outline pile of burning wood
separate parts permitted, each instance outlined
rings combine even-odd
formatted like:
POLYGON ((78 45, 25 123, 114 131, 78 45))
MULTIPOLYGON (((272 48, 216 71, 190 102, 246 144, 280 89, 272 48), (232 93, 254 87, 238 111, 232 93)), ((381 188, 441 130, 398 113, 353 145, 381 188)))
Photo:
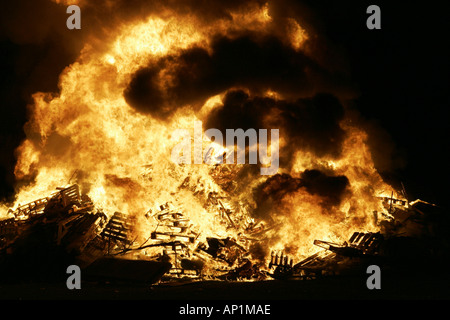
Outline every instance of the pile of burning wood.
MULTIPOLYGON (((268 266, 252 260, 248 250, 253 241, 249 234, 256 236, 264 231, 262 225, 248 220, 243 228, 246 232, 237 238, 229 237, 222 238, 208 237, 205 242, 199 241, 199 232, 192 227, 188 218, 179 210, 168 203, 160 206, 158 211, 145 213, 146 219, 154 219, 156 226, 144 243, 136 244, 132 231, 135 224, 134 218, 118 212, 109 217, 95 207, 88 196, 81 194, 77 184, 64 188, 60 188, 48 197, 41 198, 10 211, 10 218, 0 221, 0 273, 4 278, 13 279, 46 275, 46 279, 60 275, 65 271, 64 265, 75 264, 86 270, 85 274, 94 278, 156 282, 161 280, 190 279, 254 280, 273 279, 313 279, 324 276, 351 272, 368 264, 386 264, 407 257, 413 249, 415 256, 426 257, 443 255, 442 240, 436 240, 436 223, 429 223, 438 207, 419 200, 411 202, 389 198, 383 198, 390 220, 383 219, 378 233, 355 232, 345 243, 336 243, 320 240, 313 241, 321 250, 296 263, 281 252, 272 252, 268 266), (130 254, 145 252, 150 249, 160 248, 159 253, 151 255, 134 255, 132 259, 130 254), (207 272, 205 265, 214 266, 214 272, 207 272)), ((235 224, 229 211, 216 194, 209 194, 209 204, 215 206, 231 227, 235 224)), ((383 213, 374 212, 374 217, 383 213)))
MULTIPOLYGON (((111 217, 95 207, 88 196, 80 194, 79 186, 75 184, 65 188, 60 188, 48 197, 38 199, 8 212, 10 217, 0 222, 0 273, 8 278, 14 278, 14 274, 21 279, 23 275, 34 274, 23 269, 38 271, 43 275, 52 276, 65 269, 64 265, 75 264, 86 270, 85 274, 98 278, 115 278, 121 280, 143 280, 154 282, 162 278, 170 280, 186 277, 193 279, 211 278, 211 274, 205 274, 204 270, 205 262, 215 261, 214 277, 224 279, 261 279, 263 275, 256 266, 247 258, 248 250, 245 245, 246 239, 220 238, 206 238, 206 242, 198 241, 199 233, 194 230, 188 218, 179 210, 168 203, 161 205, 158 212, 146 212, 145 217, 156 221, 156 227, 144 243, 136 243, 133 233, 135 218, 116 211, 111 217), (145 254, 149 248, 160 248, 159 253, 151 255, 145 254), (136 278, 138 264, 138 270, 148 274, 136 278)), ((217 207, 219 213, 230 225, 234 223, 230 216, 230 212, 215 193, 210 193, 208 203, 217 207)), ((244 225, 247 230, 255 232, 259 230, 258 225, 250 221, 244 225)))
POLYGON ((293 260, 282 253, 272 252, 269 267, 273 272, 271 276, 277 279, 313 279, 332 275, 355 274, 365 272, 368 265, 374 265, 383 266, 385 270, 400 270, 420 268, 435 270, 443 268, 442 262, 448 264, 450 255, 449 238, 443 235, 448 234, 448 216, 438 206, 419 200, 409 202, 391 197, 380 198, 386 209, 386 213, 373 212, 376 218, 378 214, 388 215, 389 219, 380 221, 380 231, 375 233, 369 232, 354 232, 350 238, 342 243, 335 243, 316 239, 313 244, 323 249, 293 265, 293 260))

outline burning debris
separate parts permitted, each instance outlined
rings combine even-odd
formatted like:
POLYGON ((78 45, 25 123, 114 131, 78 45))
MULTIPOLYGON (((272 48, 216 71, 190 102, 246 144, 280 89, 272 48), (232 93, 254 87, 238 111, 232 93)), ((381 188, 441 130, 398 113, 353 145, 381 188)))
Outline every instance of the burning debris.
POLYGON ((439 207, 421 200, 416 200, 411 202, 401 199, 396 199, 392 197, 380 197, 387 212, 374 212, 375 218, 379 214, 388 218, 379 223, 381 232, 354 232, 350 238, 342 243, 337 243, 321 240, 315 240, 313 244, 323 249, 294 264, 292 259, 282 253, 272 252, 269 269, 274 270, 269 274, 276 279, 314 279, 326 276, 348 274, 363 272, 368 265, 374 264, 390 269, 400 265, 404 267, 410 264, 428 265, 431 261, 445 261, 448 257, 448 243, 442 243, 440 231, 436 230, 436 220, 432 223, 430 219, 433 215, 442 217, 439 207))
MULTIPOLYGON (((174 279, 184 277, 199 279, 218 275, 224 279, 249 279, 256 275, 260 278, 263 274, 259 272, 257 265, 249 261, 248 240, 243 237, 239 239, 207 237, 205 243, 199 241, 199 234, 190 221, 181 211, 169 203, 160 206, 158 212, 150 210, 144 215, 146 219, 154 221, 156 226, 144 243, 139 244, 133 235, 136 222, 134 218, 116 211, 110 218, 104 212, 96 209, 88 197, 80 194, 79 185, 73 185, 66 188, 60 188, 48 197, 37 200, 9 211, 11 217, 0 222, 1 260, 0 266, 11 272, 24 259, 28 259, 33 265, 38 258, 42 264, 52 263, 63 257, 60 263, 70 261, 87 270, 90 276, 96 275, 100 278, 116 277, 122 279, 130 279, 125 273, 121 276, 112 270, 118 265, 129 266, 134 261, 148 261, 149 273, 156 272, 159 276, 149 275, 152 281, 159 281, 164 274, 167 279, 174 279), (52 252, 56 248, 59 254, 44 261, 34 253, 47 251, 52 252), (205 274, 204 270, 208 260, 214 260, 214 269, 205 274), (101 268, 105 268, 105 274, 101 274, 101 268)), ((226 220, 230 228, 236 228, 229 210, 211 193, 208 202, 213 206, 218 206, 219 219, 226 220)), ((246 224, 245 229, 250 232, 256 229, 254 224, 246 224)))
POLYGON ((379 233, 369 233, 355 232, 348 241, 340 244, 315 239, 314 244, 324 249, 324 251, 320 251, 293 265, 293 260, 282 254, 280 255, 272 253, 271 261, 268 268, 276 267, 272 275, 275 279, 284 279, 288 278, 295 279, 314 279, 323 276, 341 274, 349 271, 354 271, 354 267, 365 267, 369 261, 375 263, 380 263, 379 259, 380 255, 379 248, 385 238, 379 233))
POLYGON ((180 209, 169 203, 161 205, 157 211, 150 210, 144 215, 145 219, 153 221, 155 226, 144 243, 138 244, 135 236, 136 218, 117 212, 110 217, 96 208, 88 196, 80 194, 79 186, 75 184, 65 188, 59 188, 48 197, 42 198, 8 211, 12 217, 0 221, 0 267, 3 275, 20 274, 31 266, 37 266, 40 271, 51 266, 48 271, 54 272, 62 263, 74 263, 85 269, 88 277, 94 279, 110 279, 151 283, 181 279, 251 280, 278 279, 315 279, 320 277, 355 272, 370 263, 385 265, 391 263, 403 247, 393 246, 401 239, 421 239, 432 236, 426 214, 437 207, 419 200, 411 202, 386 197, 380 198, 387 212, 374 212, 375 218, 380 214, 389 218, 380 221, 380 232, 354 232, 348 240, 340 243, 317 239, 312 243, 322 249, 296 263, 283 252, 272 251, 268 264, 257 259, 251 253, 251 245, 264 239, 256 237, 269 230, 262 224, 251 220, 241 226, 232 220, 233 214, 214 193, 208 195, 208 206, 218 209, 218 218, 225 222, 230 230, 237 231, 226 237, 206 237, 204 242, 200 240, 201 231, 196 228, 180 209))

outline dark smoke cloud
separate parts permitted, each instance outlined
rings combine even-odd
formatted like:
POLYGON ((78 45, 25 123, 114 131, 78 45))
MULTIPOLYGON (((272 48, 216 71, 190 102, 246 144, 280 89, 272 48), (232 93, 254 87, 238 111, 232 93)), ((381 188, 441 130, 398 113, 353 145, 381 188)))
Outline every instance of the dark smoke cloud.
POLYGON ((338 99, 330 94, 320 93, 311 98, 300 99, 293 103, 288 103, 282 111, 282 115, 285 119, 283 129, 286 130, 286 135, 289 140, 288 147, 295 149, 301 148, 311 151, 316 155, 320 157, 327 155, 336 158, 340 156, 342 143, 345 137, 345 133, 338 123, 344 118, 344 109, 338 99))
POLYGON ((270 35, 245 34, 235 38, 231 38, 224 36, 218 36, 212 41, 211 54, 205 49, 196 47, 185 50, 178 54, 165 57, 138 71, 134 76, 124 94, 128 103, 139 111, 163 119, 169 116, 180 107, 186 104, 196 104, 200 106, 208 97, 222 92, 231 87, 245 87, 256 93, 270 89, 288 96, 306 96, 312 93, 315 87, 326 88, 334 83, 342 85, 342 79, 337 80, 334 75, 330 74, 301 51, 297 51, 277 37, 270 35), (164 78, 170 75, 170 84, 164 84, 164 78))
POLYGON ((265 182, 256 187, 253 192, 254 199, 257 204, 257 206, 253 212, 254 217, 262 218, 269 221, 271 212, 279 212, 275 208, 281 205, 284 199, 287 195, 294 194, 301 190, 310 194, 318 196, 318 204, 325 208, 324 212, 328 212, 328 209, 334 206, 338 206, 349 191, 349 182, 347 177, 330 175, 318 170, 305 170, 298 179, 288 174, 277 174, 268 178, 265 182))
POLYGON ((297 178, 294 178, 288 174, 277 174, 270 177, 264 182, 254 189, 253 193, 253 197, 257 206, 253 212, 253 216, 270 222, 272 209, 281 204, 283 197, 298 190, 302 184, 301 179, 297 178))
POLYGON ((305 170, 300 177, 302 184, 309 193, 312 194, 318 195, 324 199, 323 205, 329 206, 327 205, 335 206, 340 204, 342 198, 348 190, 347 191, 347 187, 349 187, 349 179, 345 176, 330 176, 318 170, 305 170))
POLYGON ((280 137, 286 141, 285 145, 280 151, 280 166, 288 169, 293 159, 294 152, 298 150, 309 151, 319 158, 325 156, 336 158, 340 156, 342 143, 345 138, 345 131, 338 125, 344 116, 344 108, 337 98, 330 94, 320 93, 315 95, 311 98, 301 98, 294 101, 280 100, 267 97, 251 97, 242 90, 229 90, 225 96, 222 105, 215 108, 209 115, 204 124, 205 129, 210 128, 216 128, 223 132, 227 129, 271 128, 280 130, 280 137))

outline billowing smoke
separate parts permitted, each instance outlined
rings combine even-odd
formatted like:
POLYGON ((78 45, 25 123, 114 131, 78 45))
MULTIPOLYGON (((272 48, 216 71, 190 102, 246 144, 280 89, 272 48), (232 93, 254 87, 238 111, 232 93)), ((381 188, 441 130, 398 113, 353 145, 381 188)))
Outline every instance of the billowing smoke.
POLYGON ((178 108, 188 104, 200 107, 210 97, 220 93, 232 87, 244 87, 259 95, 269 89, 290 97, 308 96, 318 84, 332 83, 333 76, 301 51, 296 50, 292 47, 273 35, 247 34, 234 38, 225 37, 219 35, 214 38, 209 48, 195 47, 183 50, 179 54, 166 56, 157 61, 152 61, 149 66, 138 71, 134 76, 125 92, 125 96, 130 105, 140 111, 163 119, 168 117, 178 108))
POLYGON ((253 214, 258 218, 271 219, 270 213, 277 212, 277 207, 281 206, 286 195, 294 194, 300 190, 318 196, 319 204, 325 208, 331 208, 339 205, 341 201, 349 192, 349 182, 346 176, 331 176, 318 170, 305 170, 298 179, 286 174, 278 174, 269 178, 263 183, 254 189, 254 197, 258 205, 253 214))
POLYGON ((283 100, 259 96, 251 97, 241 90, 232 90, 227 92, 223 100, 223 104, 212 111, 209 115, 205 124, 205 128, 217 128, 223 132, 228 128, 234 129, 241 128, 245 130, 252 128, 258 129, 263 128, 279 128, 281 137, 285 140, 285 144, 280 151, 280 163, 283 168, 289 169, 295 152, 299 150, 309 151, 318 157, 328 156, 332 158, 339 158, 342 142, 346 134, 339 124, 344 116, 344 108, 337 98, 330 94, 319 93, 310 98, 300 98, 294 101, 283 100))

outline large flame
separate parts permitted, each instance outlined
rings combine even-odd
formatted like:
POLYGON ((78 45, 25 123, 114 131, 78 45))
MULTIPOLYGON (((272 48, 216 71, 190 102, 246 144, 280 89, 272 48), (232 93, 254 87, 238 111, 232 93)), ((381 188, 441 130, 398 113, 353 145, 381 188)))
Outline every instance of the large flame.
MULTIPOLYGON (((138 217, 137 235, 139 241, 145 241, 154 227, 153 221, 142 218, 149 209, 170 202, 183 208, 184 213, 201 233, 201 237, 231 235, 238 236, 240 229, 231 230, 219 221, 215 212, 208 211, 198 193, 205 195, 213 192, 230 198, 237 217, 252 219, 251 208, 255 206, 252 190, 270 177, 257 175, 239 194, 228 194, 211 173, 215 166, 203 164, 178 166, 170 160, 171 151, 177 142, 171 139, 173 131, 182 128, 193 128, 195 121, 199 121, 222 103, 223 94, 213 95, 198 111, 189 105, 179 106, 171 118, 164 121, 138 112, 127 103, 123 93, 135 72, 162 57, 196 46, 209 49, 212 38, 217 34, 232 36, 240 31, 275 32, 268 4, 249 8, 245 11, 232 12, 231 18, 205 23, 191 15, 151 15, 145 19, 124 24, 109 32, 104 45, 100 47, 88 42, 79 58, 64 70, 60 77, 58 94, 38 92, 33 95, 34 103, 29 106, 30 118, 26 126, 27 137, 17 150, 18 157, 15 175, 22 184, 18 187, 15 207, 51 193, 55 187, 77 182, 97 206, 110 215, 117 211, 138 217), (188 177, 188 188, 181 187, 188 177), (244 201, 251 204, 245 207, 244 201)), ((376 170, 368 147, 366 133, 354 123, 345 119, 339 124, 346 134, 340 158, 318 157, 308 151, 296 151, 291 169, 280 168, 279 173, 298 179, 306 169, 328 168, 336 175, 348 177, 348 190, 340 202, 327 206, 321 197, 300 187, 281 196, 269 214, 260 219, 269 227, 265 237, 267 249, 286 250, 298 256, 305 256, 315 249, 311 246, 314 239, 333 240, 344 240, 355 230, 377 231, 378 227, 372 213, 383 210, 377 198, 382 192, 390 192, 391 188, 383 182, 376 170)), ((291 18, 287 23, 287 40, 293 49, 301 50, 309 35, 301 26, 301 22, 291 18)), ((170 70, 164 69, 158 77, 162 89, 172 82, 170 70)), ((271 90, 265 96, 279 98, 280 94, 271 90)), ((203 144, 207 145, 211 142, 205 137, 203 144)), ((281 137, 281 145, 287 142, 281 137)))

